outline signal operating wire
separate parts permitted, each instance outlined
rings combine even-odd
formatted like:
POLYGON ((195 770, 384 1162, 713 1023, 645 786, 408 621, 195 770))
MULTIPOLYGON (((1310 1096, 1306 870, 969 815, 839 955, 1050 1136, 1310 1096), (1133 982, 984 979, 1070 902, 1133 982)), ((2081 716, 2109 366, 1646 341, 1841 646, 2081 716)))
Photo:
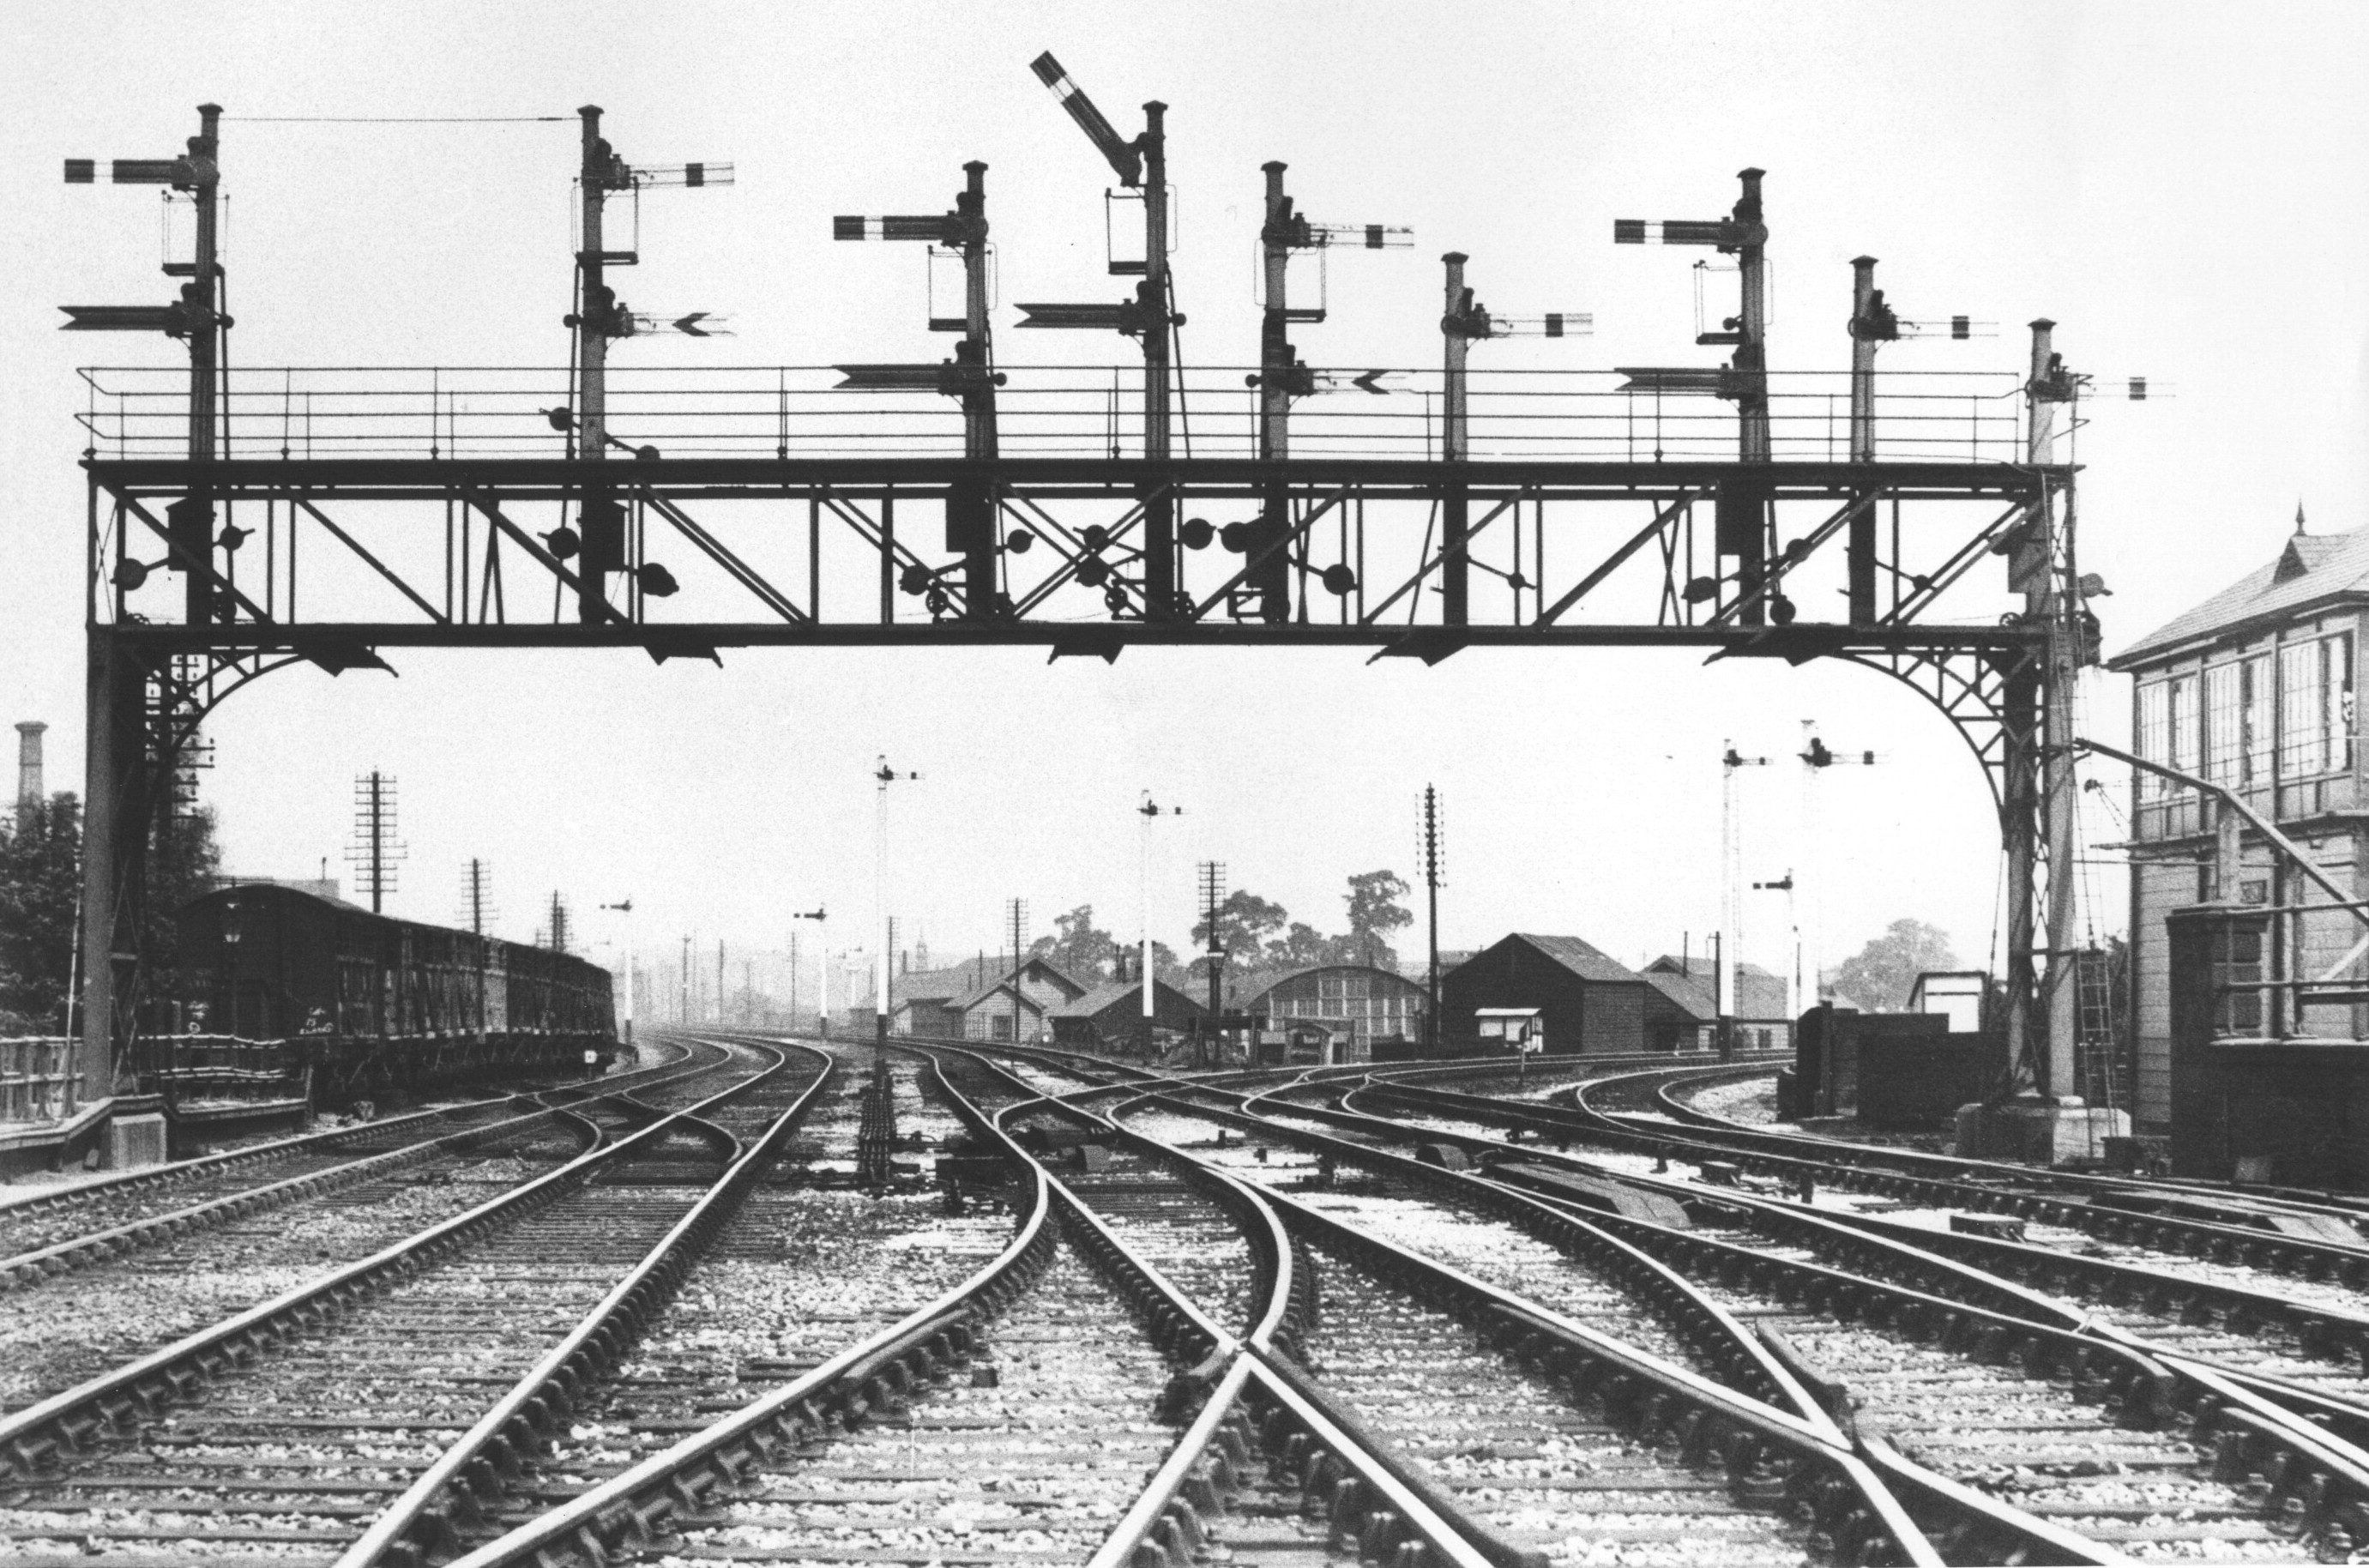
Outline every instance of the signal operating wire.
POLYGON ((223 119, 249 123, 383 124, 469 124, 566 123, 576 117, 564 115, 519 117, 489 116, 393 117, 389 116, 265 116, 224 115, 223 119))

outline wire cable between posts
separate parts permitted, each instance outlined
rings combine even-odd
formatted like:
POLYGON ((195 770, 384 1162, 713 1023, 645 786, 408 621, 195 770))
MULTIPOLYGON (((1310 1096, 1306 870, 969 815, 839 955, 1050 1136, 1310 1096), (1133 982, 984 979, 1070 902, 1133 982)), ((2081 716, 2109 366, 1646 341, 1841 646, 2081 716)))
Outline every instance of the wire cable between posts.
POLYGON ((247 123, 378 124, 478 124, 566 123, 576 117, 564 115, 515 117, 511 116, 395 117, 387 116, 252 116, 225 114, 223 119, 247 123))

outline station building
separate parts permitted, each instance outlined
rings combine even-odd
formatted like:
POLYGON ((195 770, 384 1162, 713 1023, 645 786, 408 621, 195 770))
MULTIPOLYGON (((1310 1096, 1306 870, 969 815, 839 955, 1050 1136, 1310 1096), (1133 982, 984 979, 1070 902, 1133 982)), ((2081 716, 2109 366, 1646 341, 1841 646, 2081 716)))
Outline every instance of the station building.
MULTIPOLYGON (((2364 833, 2360 750, 2355 741, 2356 661, 2369 606, 2369 531, 2318 537, 2305 533, 2299 529, 2275 558, 2122 651, 2108 667, 2134 677, 2133 750, 2140 756, 2232 790, 2356 900, 2369 894, 2369 833, 2364 833)), ((2369 1032, 2369 1006, 2337 989, 2329 1001, 2295 1006, 2294 980, 2350 979, 2358 998, 2364 969, 2354 950, 2363 926, 2340 909, 2300 910, 2329 898, 2232 813, 2235 858, 2223 859, 2221 803, 2196 789, 2134 769, 2130 845, 2134 1124, 2141 1136, 2170 1136, 2182 1096, 2207 1095, 2224 1137, 2369 1142, 2369 1067, 2350 1059, 2362 1051, 2317 1053, 2320 1070, 2267 1097, 2260 1072, 2278 1052, 2190 1058, 2201 1076, 2184 1084, 2175 1059, 2174 975, 2169 916, 2200 904, 2259 912, 2264 947, 2254 968, 2272 1004, 2243 1019, 2224 1015, 2214 1034, 2269 1047, 2291 1040, 2360 1042, 2369 1032), (2337 1127, 2358 1091, 2362 1131, 2337 1127), (2230 1133, 2232 1116, 2255 1131, 2230 1133)), ((2192 1170, 2203 1150, 2181 1150, 2175 1139, 2174 1162, 2192 1170)))

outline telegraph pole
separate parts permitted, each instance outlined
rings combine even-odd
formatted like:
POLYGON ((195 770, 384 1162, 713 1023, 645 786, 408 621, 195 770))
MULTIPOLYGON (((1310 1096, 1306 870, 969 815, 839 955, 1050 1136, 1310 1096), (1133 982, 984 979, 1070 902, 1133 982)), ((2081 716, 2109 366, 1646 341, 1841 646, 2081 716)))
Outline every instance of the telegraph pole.
POLYGON ((491 913, 488 881, 489 869, 481 859, 473 857, 468 864, 465 876, 464 891, 467 916, 473 933, 482 936, 486 933, 486 923, 491 913))
POLYGON ((1022 1003, 1022 946, 1027 916, 1027 902, 1024 898, 1014 898, 1007 901, 1012 943, 1013 963, 1012 985, 1013 992, 1013 1039, 1016 1045, 1024 1040, 1022 1003))
POLYGON ((357 777, 355 784, 355 841, 348 852, 348 858, 367 887, 372 912, 383 912, 383 895, 396 887, 396 863, 404 858, 406 847, 395 839, 397 813, 395 779, 374 770, 357 777))
POLYGON ((1437 1056, 1440 1048, 1440 1013, 1438 916, 1438 893, 1442 881, 1441 809, 1436 786, 1426 784, 1424 795, 1420 855, 1428 900, 1428 1000, 1425 1035, 1426 1055, 1437 1056))

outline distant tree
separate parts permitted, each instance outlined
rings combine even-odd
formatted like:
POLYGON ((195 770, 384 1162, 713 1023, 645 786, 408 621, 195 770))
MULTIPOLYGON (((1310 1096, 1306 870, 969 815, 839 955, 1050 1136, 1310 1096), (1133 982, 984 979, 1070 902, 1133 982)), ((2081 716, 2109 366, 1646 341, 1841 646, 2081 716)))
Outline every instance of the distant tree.
POLYGON ((1030 956, 1043 959, 1081 983, 1092 984, 1112 977, 1120 945, 1111 933, 1094 926, 1093 905, 1083 904, 1053 919, 1057 935, 1038 938, 1030 948, 1030 956))
POLYGON ((1385 869, 1348 876, 1349 892, 1345 896, 1349 930, 1345 946, 1355 956, 1347 960, 1386 968, 1395 967, 1396 955, 1389 937, 1413 923, 1414 916, 1399 902, 1411 891, 1410 885, 1391 871, 1385 869))
POLYGON ((1265 944, 1265 956, 1269 967, 1280 968, 1298 967, 1339 962, 1341 939, 1324 935, 1305 922, 1293 921, 1282 937, 1270 939, 1265 944))
POLYGON ((1896 1011, 1906 1006, 1915 980, 1920 973, 1957 968, 1959 964, 1945 931, 1906 917, 1893 921, 1884 933, 1830 972, 1833 989, 1860 1004, 1878 1011, 1896 1011))
MULTIPOLYGON (((1244 890, 1236 890, 1217 907, 1215 923, 1219 947, 1227 954, 1230 964, 1257 964, 1272 936, 1283 929, 1289 916, 1283 907, 1244 890)), ((1206 950, 1210 944, 1211 921, 1205 918, 1191 929, 1196 944, 1206 950)))
POLYGON ((0 1034, 61 1034, 65 1032, 75 940, 81 822, 78 796, 61 791, 19 818, 13 812, 0 818, 0 1034))

